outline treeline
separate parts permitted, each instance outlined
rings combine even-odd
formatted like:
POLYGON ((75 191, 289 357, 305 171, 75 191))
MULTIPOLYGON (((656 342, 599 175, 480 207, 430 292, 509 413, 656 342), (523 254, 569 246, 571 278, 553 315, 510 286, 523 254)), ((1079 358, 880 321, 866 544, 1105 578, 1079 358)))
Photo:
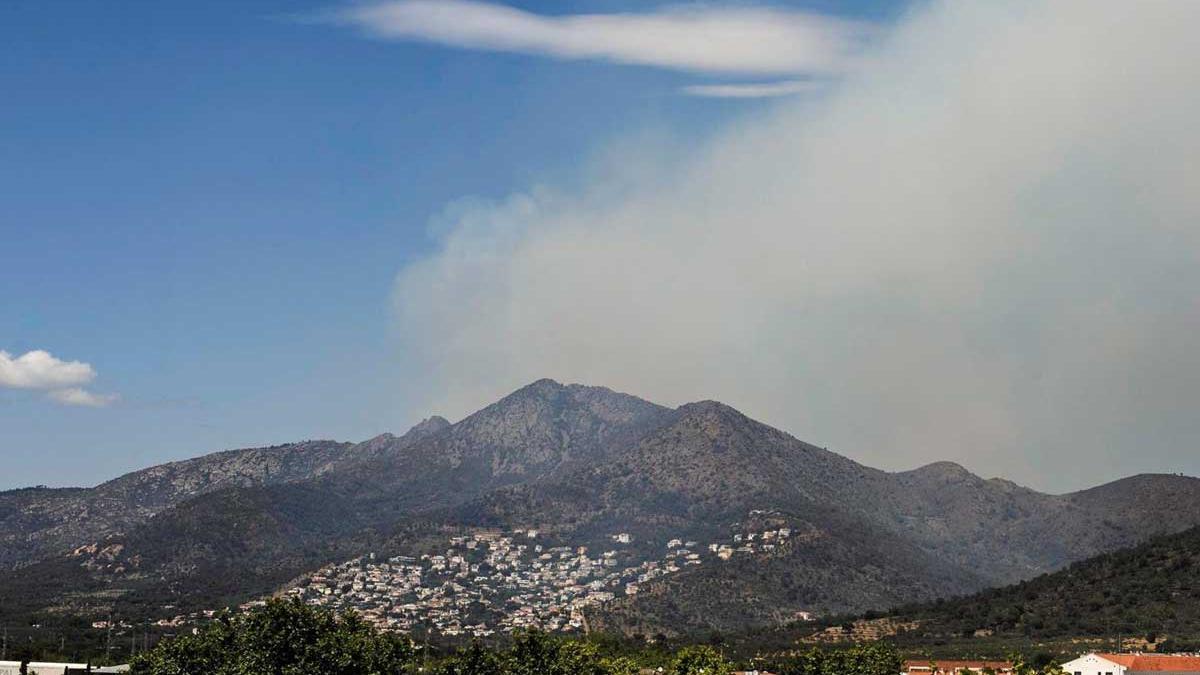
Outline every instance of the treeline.
POLYGON ((420 672, 438 675, 636 675, 648 669, 670 675, 729 675, 737 666, 771 670, 782 675, 894 675, 902 669, 900 655, 888 645, 875 643, 834 650, 817 649, 737 663, 713 645, 690 645, 671 651, 631 649, 618 641, 559 638, 538 632, 519 633, 501 645, 474 644, 449 654, 433 654, 400 635, 378 631, 354 614, 339 615, 295 601, 277 600, 250 614, 225 614, 194 633, 165 640, 133 661, 133 675, 396 675, 420 672))

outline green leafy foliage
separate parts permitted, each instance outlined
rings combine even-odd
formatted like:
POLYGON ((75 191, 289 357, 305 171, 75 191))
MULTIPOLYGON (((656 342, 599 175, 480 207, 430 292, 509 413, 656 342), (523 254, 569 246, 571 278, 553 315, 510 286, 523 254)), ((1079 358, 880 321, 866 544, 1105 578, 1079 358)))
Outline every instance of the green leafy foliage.
POLYGON ((311 675, 383 675, 403 673, 412 660, 414 649, 409 639, 378 632, 354 615, 339 616, 292 601, 270 601, 262 611, 236 616, 223 616, 195 634, 165 641, 135 659, 132 670, 135 675, 311 675))
MULTIPOLYGON (((223 615, 195 633, 163 641, 134 660, 133 675, 394 675, 417 673, 440 675, 636 675, 647 667, 671 675, 731 675, 735 663, 717 647, 706 644, 682 646, 676 650, 629 649, 630 645, 603 637, 596 639, 566 639, 535 631, 517 633, 500 646, 475 643, 442 657, 418 651, 408 638, 380 632, 353 614, 339 615, 294 601, 274 600, 258 611, 241 615, 223 615)), ((816 650, 757 665, 785 675, 892 675, 900 671, 901 660, 893 647, 880 643, 835 650, 816 650)), ((1042 675, 1034 670, 1023 675, 1042 675)))
POLYGON ((527 632, 516 635, 510 648, 500 651, 489 651, 477 643, 465 649, 441 665, 437 675, 636 675, 638 667, 635 661, 627 657, 604 656, 595 644, 554 638, 538 632, 527 632))
POLYGON ((894 647, 885 643, 865 643, 842 649, 831 649, 815 648, 785 657, 777 658, 767 665, 767 669, 780 675, 893 675, 902 671, 903 660, 894 647))
POLYGON ((1200 581, 1196 580, 1200 565, 1200 527, 1158 538, 1141 545, 1076 563, 1060 571, 1007 587, 987 590, 962 599, 899 609, 896 615, 920 622, 920 628, 901 640, 927 640, 938 637, 983 635, 999 637, 1009 635, 1040 639, 1075 637, 1170 637, 1175 648, 1185 648, 1200 639, 1200 581))
POLYGON ((671 665, 669 672, 673 675, 729 675, 733 670, 732 665, 722 654, 711 646, 700 645, 682 649, 671 665))

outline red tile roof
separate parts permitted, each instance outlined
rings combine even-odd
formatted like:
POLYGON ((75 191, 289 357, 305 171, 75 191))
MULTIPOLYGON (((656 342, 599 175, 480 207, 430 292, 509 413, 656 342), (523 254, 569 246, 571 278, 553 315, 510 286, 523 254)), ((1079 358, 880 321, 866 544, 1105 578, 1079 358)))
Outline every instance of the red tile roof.
MULTIPOLYGON (((978 661, 956 660, 942 660, 934 659, 933 662, 939 672, 956 672, 962 669, 980 670, 987 667, 998 672, 1012 669, 1012 663, 1004 661, 978 661)), ((905 671, 910 671, 914 668, 929 670, 930 660, 909 660, 905 662, 904 667, 905 671)))
POLYGON ((1112 654, 1102 653, 1096 655, 1118 664, 1131 671, 1172 672, 1200 672, 1200 657, 1194 656, 1165 655, 1153 654, 1112 654))

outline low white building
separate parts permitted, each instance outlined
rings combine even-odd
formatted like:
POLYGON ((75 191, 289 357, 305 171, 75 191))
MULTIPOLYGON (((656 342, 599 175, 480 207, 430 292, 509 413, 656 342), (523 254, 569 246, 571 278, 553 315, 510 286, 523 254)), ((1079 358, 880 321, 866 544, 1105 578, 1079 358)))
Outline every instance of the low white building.
POLYGON ((1089 653, 1061 665, 1063 669, 1068 675, 1200 675, 1200 656, 1141 653, 1116 654, 1108 653, 1089 653))
MULTIPOLYGON (((129 672, 129 666, 92 667, 89 671, 87 664, 71 663, 37 662, 28 662, 26 672, 30 675, 55 675, 91 673, 125 673, 129 672)), ((22 662, 18 661, 0 661, 0 675, 20 675, 22 662)))

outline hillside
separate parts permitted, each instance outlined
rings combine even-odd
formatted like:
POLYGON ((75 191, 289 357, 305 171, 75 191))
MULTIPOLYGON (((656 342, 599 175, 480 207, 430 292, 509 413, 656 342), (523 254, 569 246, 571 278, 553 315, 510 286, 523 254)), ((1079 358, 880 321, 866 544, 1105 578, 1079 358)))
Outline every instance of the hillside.
POLYGON ((898 618, 920 622, 920 627, 907 638, 921 640, 978 634, 989 637, 1020 636, 1043 639, 1083 636, 1172 639, 1177 643, 1200 644, 1200 528, 1192 528, 1180 533, 1158 537, 1138 546, 1096 556, 1034 579, 943 603, 904 608, 895 612, 898 618))
POLYGON ((972 573, 941 560, 901 537, 864 522, 812 507, 800 516, 775 511, 769 520, 776 526, 787 524, 800 534, 771 554, 735 558, 727 562, 686 571, 645 585, 637 595, 606 604, 592 618, 592 627, 625 635, 702 635, 734 632, 749 626, 781 625, 805 614, 822 615, 837 614, 869 607, 891 607, 912 598, 932 599, 981 587, 987 582, 972 573))
POLYGON ((1200 511, 1200 493, 1195 489, 1197 479, 1181 475, 1159 474, 1141 474, 1068 495, 1068 499, 1074 506, 1096 514, 1109 523, 1121 523, 1145 532, 1156 533, 1176 531, 1187 528, 1194 523, 1195 514, 1200 511), (1161 509, 1163 503, 1174 504, 1175 508, 1161 509))
POLYGON ((344 456, 354 444, 329 441, 307 441, 293 444, 219 452, 193 459, 161 465, 125 475, 92 488, 51 489, 35 488, 0 492, 0 570, 18 567, 89 542, 136 527, 164 509, 188 499, 226 488, 282 484, 310 479, 344 456))

